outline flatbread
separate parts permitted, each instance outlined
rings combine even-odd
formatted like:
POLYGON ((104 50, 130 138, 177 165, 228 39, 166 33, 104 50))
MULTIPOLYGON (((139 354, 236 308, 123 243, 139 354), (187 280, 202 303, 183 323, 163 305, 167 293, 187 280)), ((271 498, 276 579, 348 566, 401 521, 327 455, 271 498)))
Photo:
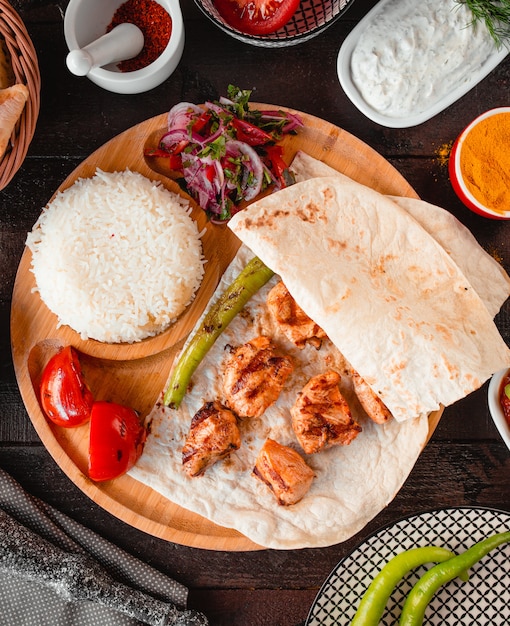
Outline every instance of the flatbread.
MULTIPOLYGON (((493 318, 510 295, 510 278, 501 265, 479 245, 472 233, 452 214, 440 207, 415 198, 396 196, 387 196, 409 213, 445 250, 459 267, 487 307, 493 318)), ((349 178, 325 163, 314 158, 302 151, 298 151, 290 166, 297 182, 324 176, 335 176, 344 181, 354 182, 349 178)))
POLYGON ((486 306, 459 267, 441 245, 404 209, 391 199, 360 184, 334 176, 306 180, 256 202, 232 218, 229 227, 264 263, 280 276, 299 305, 325 332, 345 357, 380 397, 398 421, 405 421, 449 405, 477 389, 495 372, 510 365, 510 351, 501 337, 486 306))
POLYGON ((6 150, 13 132, 25 106, 29 93, 27 87, 21 83, 0 90, 0 157, 4 154, 6 150))
MULTIPOLYGON (((325 341, 319 350, 309 345, 300 351, 276 330, 265 306, 267 293, 279 278, 275 277, 248 302, 242 315, 237 316, 219 338, 194 375, 191 388, 178 410, 168 409, 158 402, 149 416, 151 430, 142 455, 129 475, 153 488, 173 502, 223 527, 235 529, 260 546, 277 549, 329 546, 347 540, 360 530, 391 501, 403 484, 425 444, 429 430, 427 417, 423 417, 400 424, 394 420, 379 426, 368 418, 354 396, 349 376, 343 375, 340 387, 350 405, 353 416, 364 429, 349 446, 332 448, 313 455, 304 455, 292 430, 289 410, 307 380, 327 367, 344 374, 346 361, 330 341, 325 341), (181 451, 193 415, 207 400, 222 399, 221 374, 227 345, 238 345, 264 332, 273 338, 278 348, 293 359, 295 368, 276 404, 269 408, 260 418, 243 420, 240 425, 242 444, 227 460, 216 464, 199 477, 189 478, 182 468, 181 451), (252 475, 256 456, 268 436, 299 451, 315 472, 316 476, 309 491, 301 501, 289 507, 281 506, 266 486, 252 475)), ((237 255, 226 271, 212 300, 217 298, 254 254, 242 245, 237 255)))
MULTIPOLYGON (((398 203, 351 181, 332 176, 305 181, 252 205, 229 222, 232 228, 245 242, 222 278, 211 302, 215 301, 255 253, 278 274, 252 298, 216 342, 193 376, 191 387, 178 411, 163 406, 161 397, 148 417, 151 427, 143 454, 129 475, 158 491, 171 501, 223 527, 235 529, 260 546, 277 549, 291 549, 328 546, 347 540, 359 531, 394 498, 411 471, 429 435, 429 412, 480 384, 489 371, 510 365, 510 354, 493 323, 491 314, 450 254, 398 203), (291 356, 296 367, 277 402, 259 418, 241 421, 241 448, 197 478, 189 478, 182 468, 181 451, 192 417, 207 401, 223 399, 221 377, 227 346, 236 346, 263 333, 272 337, 280 351, 291 356), (334 447, 312 455, 304 455, 292 430, 289 410, 305 383, 327 367, 342 374, 340 387, 362 432, 349 446, 334 447), (308 494, 297 504, 287 507, 279 505, 267 486, 253 477, 252 472, 258 452, 268 437, 299 450, 316 475, 308 494), (275 326, 265 304, 267 294, 280 276, 303 309, 324 328, 329 337, 318 350, 309 344, 299 351, 275 326), (379 426, 369 419, 355 396, 349 374, 350 363, 379 389, 379 382, 395 387, 397 403, 390 407, 399 417, 379 426)), ((464 233, 458 229, 481 263, 470 268, 473 282, 477 279, 476 267, 493 277, 495 269, 464 233)), ((484 296, 493 310, 501 305, 507 284, 503 278, 501 292, 484 296)), ((441 232, 448 219, 437 211, 441 232)))

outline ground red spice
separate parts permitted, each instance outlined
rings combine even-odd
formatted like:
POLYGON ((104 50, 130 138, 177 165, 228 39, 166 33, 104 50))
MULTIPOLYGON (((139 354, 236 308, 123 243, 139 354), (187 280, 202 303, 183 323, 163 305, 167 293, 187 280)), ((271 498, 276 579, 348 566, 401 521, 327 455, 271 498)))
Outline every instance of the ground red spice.
POLYGON ((510 376, 508 373, 503 379, 499 391, 499 397, 502 410, 505 418, 510 427, 510 399, 507 395, 505 391, 505 387, 510 383, 510 376))
POLYGON ((172 28, 172 20, 167 11, 155 0, 126 0, 117 10, 107 28, 108 33, 116 26, 123 23, 130 23, 135 25, 142 31, 144 38, 144 46, 141 52, 134 58, 122 61, 117 66, 123 73, 137 70, 147 66, 153 62, 162 54, 170 39, 172 28))

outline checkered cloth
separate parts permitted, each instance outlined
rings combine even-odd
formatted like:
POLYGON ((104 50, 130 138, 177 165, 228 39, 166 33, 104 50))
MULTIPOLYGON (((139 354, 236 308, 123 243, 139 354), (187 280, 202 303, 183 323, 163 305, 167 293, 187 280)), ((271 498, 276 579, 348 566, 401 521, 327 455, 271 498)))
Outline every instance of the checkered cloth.
POLYGON ((133 626, 141 624, 166 624, 170 626, 207 626, 207 619, 200 613, 185 610, 188 590, 182 585, 135 558, 45 503, 29 495, 6 473, 0 469, 0 624, 23 626, 133 626))

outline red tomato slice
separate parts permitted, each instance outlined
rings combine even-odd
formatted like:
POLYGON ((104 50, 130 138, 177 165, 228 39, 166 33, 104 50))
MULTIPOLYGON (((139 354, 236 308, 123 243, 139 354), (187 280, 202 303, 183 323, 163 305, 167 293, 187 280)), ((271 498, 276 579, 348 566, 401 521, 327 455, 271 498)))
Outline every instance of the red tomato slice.
POLYGON ((261 35, 272 33, 284 26, 292 17, 299 6, 300 0, 214 0, 214 4, 221 15, 229 25, 246 34, 261 35))
POLYGON ((264 145, 274 140, 270 134, 251 123, 234 117, 230 123, 235 130, 237 139, 246 143, 251 146, 255 146, 264 145))
POLYGON ((136 463, 142 452, 146 437, 146 431, 136 411, 132 408, 111 402, 97 401, 92 408, 90 424, 89 459, 89 477, 95 481, 104 481, 113 479, 125 473, 136 463))
POLYGON ((209 122, 211 118, 211 114, 205 112, 200 115, 194 119, 192 126, 192 132, 199 133, 206 127, 209 122))
POLYGON ((205 176, 209 182, 213 182, 216 176, 217 172, 216 167, 212 164, 210 164, 205 167, 205 176))
POLYGON ((77 351, 71 346, 66 346, 50 359, 42 374, 40 389, 40 398, 43 411, 50 420, 61 427, 76 427, 88 421, 94 400, 93 396, 84 379, 77 351))
POLYGON ((278 145, 268 146, 266 148, 267 159, 269 168, 278 181, 282 189, 287 186, 286 173, 289 169, 288 166, 282 157, 283 151, 282 147, 278 145))
POLYGON ((173 154, 162 148, 156 148, 154 149, 149 149, 145 150, 144 155, 150 157, 167 158, 169 168, 173 170, 182 170, 182 158, 180 154, 173 154))

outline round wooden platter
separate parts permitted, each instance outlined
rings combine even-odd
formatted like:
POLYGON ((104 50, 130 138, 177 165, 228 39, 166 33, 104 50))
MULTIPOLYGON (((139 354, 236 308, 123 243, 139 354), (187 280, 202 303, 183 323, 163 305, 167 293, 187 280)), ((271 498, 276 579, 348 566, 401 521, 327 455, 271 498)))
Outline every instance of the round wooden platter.
MULTIPOLYGON (((207 304, 223 272, 238 248, 239 242, 226 226, 211 224, 198 206, 193 205, 192 215, 205 232, 202 239, 207 264, 204 280, 193 303, 171 328, 157 336, 135 344, 108 344, 83 339, 67 326, 58 328, 57 320, 34 291, 35 284, 31 268, 31 252, 26 248, 20 263, 14 287, 11 316, 11 338, 14 366, 21 394, 31 420, 44 445, 67 476, 97 504, 127 523, 154 536, 187 546, 218 550, 239 551, 262 549, 235 530, 221 527, 176 505, 150 488, 127 476, 103 483, 94 483, 87 476, 88 450, 88 425, 72 429, 63 429, 50 424, 43 415, 38 398, 40 375, 49 358, 59 347, 70 344, 79 350, 85 376, 96 398, 130 405, 144 416, 151 410, 165 386, 175 354, 207 304)), ((316 117, 298 112, 305 125, 298 133, 283 140, 285 158, 289 163, 297 151, 302 150, 350 177, 385 194, 418 197, 412 187, 384 158, 367 145, 342 129, 316 117)), ((79 179, 93 176, 98 168, 104 171, 120 171, 131 168, 177 193, 182 192, 165 167, 164 159, 144 158, 144 147, 155 147, 166 128, 166 114, 162 114, 127 130, 105 144, 89 156, 62 184, 57 191, 62 191, 79 179)), ((430 435, 434 431, 441 414, 440 410, 430 416, 430 435)), ((253 103, 252 108, 276 108, 268 105, 253 103)))

